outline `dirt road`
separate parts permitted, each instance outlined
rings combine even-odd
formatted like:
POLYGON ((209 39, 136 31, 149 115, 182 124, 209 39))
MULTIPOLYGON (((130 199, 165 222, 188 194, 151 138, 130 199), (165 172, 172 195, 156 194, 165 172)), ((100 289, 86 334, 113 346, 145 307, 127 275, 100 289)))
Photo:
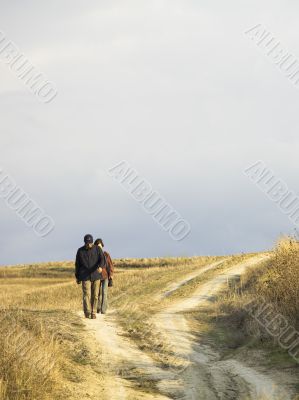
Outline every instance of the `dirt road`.
MULTIPOLYGON (((96 320, 84 320, 87 328, 94 336, 102 350, 103 362, 107 365, 113 378, 113 388, 107 398, 114 400, 155 399, 159 400, 174 399, 199 400, 245 400, 249 399, 278 400, 291 400, 289 393, 276 383, 273 378, 245 365, 234 359, 221 361, 218 353, 207 346, 201 344, 192 332, 192 328, 184 314, 190 310, 198 308, 219 292, 228 279, 234 276, 242 274, 246 269, 264 260, 266 256, 256 256, 246 261, 229 268, 223 273, 203 284, 193 293, 189 296, 171 304, 152 318, 152 324, 173 350, 182 367, 181 370, 160 368, 153 359, 143 352, 131 341, 123 336, 122 330, 116 323, 113 312, 106 315, 102 315, 96 320), (141 389, 143 382, 153 381, 156 391, 141 389), (140 383, 137 391, 133 381, 140 383)), ((201 274, 218 266, 218 262, 212 264, 180 281, 175 282, 159 296, 163 298, 176 290, 183 284, 201 274)))
MULTIPOLYGON (((285 393, 281 394, 281 388, 269 377, 261 374, 235 360, 219 361, 219 355, 208 347, 200 344, 192 334, 184 313, 202 305, 216 294, 230 278, 240 275, 248 268, 265 259, 259 256, 237 265, 231 268, 226 272, 200 286, 198 290, 189 297, 171 305, 160 313, 153 319, 158 330, 165 336, 165 340, 170 342, 178 357, 188 358, 190 362, 188 367, 179 375, 181 385, 182 397, 188 399, 204 399, 208 400, 227 399, 264 399, 271 400, 291 398, 285 393)), ((166 389, 163 381, 160 385, 161 389, 166 389)))

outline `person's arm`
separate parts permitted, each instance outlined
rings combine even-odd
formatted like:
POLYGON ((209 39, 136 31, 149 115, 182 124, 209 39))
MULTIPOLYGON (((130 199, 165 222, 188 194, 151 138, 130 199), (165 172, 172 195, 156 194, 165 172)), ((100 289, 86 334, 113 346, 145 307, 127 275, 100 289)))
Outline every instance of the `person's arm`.
POLYGON ((95 252, 93 255, 93 260, 92 264, 93 264, 92 268, 90 268, 90 271, 91 273, 96 271, 97 269, 100 273, 102 272, 102 268, 106 265, 105 258, 105 257, 102 250, 99 246, 94 246, 93 251, 95 252))
POLYGON ((79 256, 79 250, 78 250, 76 255, 75 268, 75 275, 77 283, 80 283, 79 278, 78 280, 79 274, 80 263, 79 256))
POLYGON ((99 247, 98 246, 99 256, 99 261, 98 268, 102 268, 101 269, 106 266, 106 260, 103 252, 101 248, 99 247))
POLYGON ((114 270, 114 266, 111 258, 109 253, 108 252, 106 257, 107 259, 107 263, 109 266, 109 279, 112 279, 113 278, 114 270))

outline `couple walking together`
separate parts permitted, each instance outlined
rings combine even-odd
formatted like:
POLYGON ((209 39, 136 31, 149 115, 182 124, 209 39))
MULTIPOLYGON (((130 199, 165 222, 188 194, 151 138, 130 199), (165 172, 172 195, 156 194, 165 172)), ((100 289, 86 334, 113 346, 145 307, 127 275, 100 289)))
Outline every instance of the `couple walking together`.
POLYGON ((100 313, 105 314, 108 307, 108 287, 113 286, 113 274, 114 270, 112 261, 109 253, 103 250, 104 246, 102 239, 98 239, 93 243, 93 236, 89 234, 84 236, 84 246, 80 247, 77 252, 75 266, 75 276, 78 284, 82 284, 83 300, 83 309, 86 318, 96 319, 96 313, 100 313))

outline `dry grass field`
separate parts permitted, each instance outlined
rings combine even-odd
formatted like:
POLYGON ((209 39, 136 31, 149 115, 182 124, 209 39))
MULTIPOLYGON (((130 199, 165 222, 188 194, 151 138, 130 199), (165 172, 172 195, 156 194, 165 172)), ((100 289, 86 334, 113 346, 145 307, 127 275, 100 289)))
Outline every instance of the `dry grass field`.
MULTIPOLYGON (((74 266, 72 262, 54 262, 37 265, 21 265, 0 268, 0 294, 1 308, 0 339, 0 400, 55 399, 139 399, 154 398, 161 399, 182 398, 179 390, 177 395, 164 387, 157 377, 142 372, 129 357, 131 351, 132 357, 149 360, 161 376, 168 371, 177 371, 180 367, 180 361, 170 340, 166 340, 155 324, 156 316, 162 310, 171 310, 174 304, 180 304, 204 285, 239 264, 251 259, 253 254, 227 257, 203 257, 183 258, 127 259, 116 260, 115 286, 109 289, 110 316, 106 330, 116 323, 120 332, 118 336, 128 348, 128 359, 117 359, 117 372, 107 360, 105 345, 107 338, 101 337, 101 322, 97 320, 100 342, 96 342, 92 333, 79 314, 81 307, 81 288, 74 280, 74 266), (116 386, 118 379, 125 382, 126 391, 130 390, 129 395, 110 391, 109 385, 116 386)), ((220 332, 226 332, 225 338, 232 337, 237 324, 247 338, 252 334, 248 327, 253 325, 241 310, 243 298, 262 294, 273 302, 294 324, 298 324, 298 245, 294 243, 288 245, 284 243, 279 246, 271 257, 271 261, 266 261, 242 277, 242 285, 225 285, 225 290, 208 305, 209 316, 203 314, 203 309, 185 313, 194 327, 199 319, 202 339, 208 334, 210 345, 220 332), (287 273, 288 280, 281 279, 287 273), (233 329, 228 329, 227 320, 233 329)), ((244 337, 235 339, 240 346, 245 343, 244 337)), ((221 347, 229 348, 222 336, 221 347)), ((205 398, 186 394, 184 398, 205 398)), ((234 399, 250 397, 238 397, 230 397, 234 399)))
MULTIPOLYGON (((91 355, 82 339, 84 327, 77 314, 81 307, 81 287, 76 285, 74 278, 74 266, 72 262, 58 263, 10 267, 3 267, 0 271, 1 332, 0 339, 0 389, 0 398, 13 400, 24 399, 34 399, 73 398, 72 385, 74 381, 81 380, 80 371, 91 355)), ((142 307, 143 302, 153 291, 157 291, 173 279, 200 267, 209 258, 143 259, 117 260, 116 265, 116 283, 110 294, 110 304, 120 308, 121 313, 125 313, 124 298, 128 304, 132 302, 142 307)), ((129 318, 133 326, 128 328, 128 333, 135 329, 136 319, 129 318)), ((95 373, 100 381, 102 372, 96 371, 95 373)), ((130 313, 137 311, 130 307, 130 313)))
POLYGON ((193 316, 197 321, 197 326, 201 333, 201 337, 203 341, 216 343, 222 350, 223 357, 230 357, 232 353, 237 354, 241 359, 250 355, 251 361, 273 371, 282 370, 293 377, 295 395, 294 399, 299 399, 299 243, 292 238, 281 238, 275 247, 270 258, 254 268, 244 273, 240 278, 233 281, 215 300, 204 308, 195 312, 193 316), (282 338, 289 336, 291 341, 286 342, 279 340, 279 329, 286 331, 288 335, 282 336, 282 338), (294 350, 290 353, 286 343, 294 343, 294 350), (270 320, 275 321, 269 325, 270 320), (281 343, 285 344, 284 348, 281 343))
MULTIPOLYGON (((263 345, 272 345, 274 350, 281 350, 277 341, 253 316, 247 309, 246 304, 253 302, 257 304, 269 304, 269 315, 281 315, 288 324, 299 332, 299 243, 291 238, 284 238, 278 242, 274 250, 270 259, 265 261, 263 264, 243 274, 240 280, 233 283, 228 291, 225 291, 214 305, 214 312, 219 319, 227 320, 230 326, 233 322, 238 328, 238 333, 242 336, 245 341, 249 338, 254 339, 255 343, 260 343, 263 345)), ((296 362, 290 358, 289 362, 296 362)), ((288 359, 287 353, 285 358, 288 359)))

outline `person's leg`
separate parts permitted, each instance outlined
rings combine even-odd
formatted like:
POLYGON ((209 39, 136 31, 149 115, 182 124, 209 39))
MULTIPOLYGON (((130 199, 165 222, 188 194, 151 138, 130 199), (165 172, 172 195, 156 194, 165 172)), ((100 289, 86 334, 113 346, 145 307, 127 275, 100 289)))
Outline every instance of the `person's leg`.
POLYGON ((96 316, 97 308, 98 304, 98 300, 100 284, 100 280, 96 280, 96 281, 91 282, 91 312, 92 316, 96 316))
POLYGON ((85 316, 85 317, 89 317, 91 313, 90 301, 91 283, 90 281, 84 281, 82 282, 83 300, 83 308, 85 316))
POLYGON ((108 279, 104 279, 106 280, 101 281, 102 291, 102 295, 101 312, 103 314, 105 314, 108 308, 108 279))
POLYGON ((100 313, 101 311, 101 287, 102 286, 101 283, 103 281, 100 281, 98 296, 97 309, 97 313, 100 313))

